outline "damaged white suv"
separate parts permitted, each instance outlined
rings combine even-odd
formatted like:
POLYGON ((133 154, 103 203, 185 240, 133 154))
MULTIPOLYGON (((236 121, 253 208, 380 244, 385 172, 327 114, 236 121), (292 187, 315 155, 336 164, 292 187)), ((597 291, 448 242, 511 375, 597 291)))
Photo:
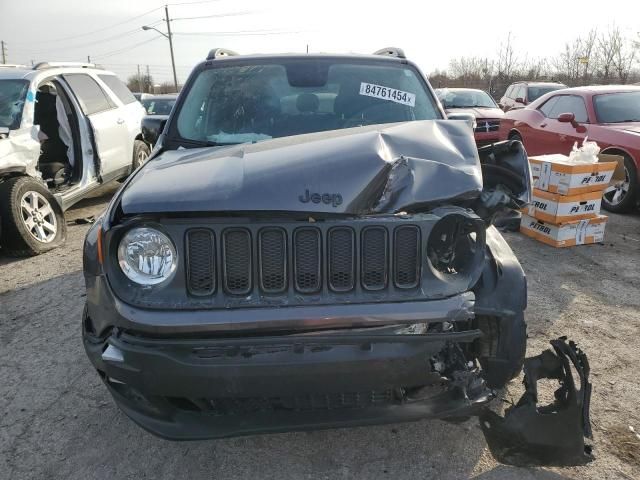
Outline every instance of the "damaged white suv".
POLYGON ((63 212, 105 182, 125 177, 149 157, 149 147, 142 140, 140 126, 145 110, 128 89, 113 73, 97 68, 93 64, 61 63, 41 63, 32 67, 0 67, 0 242, 3 252, 17 256, 36 255, 61 245, 67 236, 63 212))

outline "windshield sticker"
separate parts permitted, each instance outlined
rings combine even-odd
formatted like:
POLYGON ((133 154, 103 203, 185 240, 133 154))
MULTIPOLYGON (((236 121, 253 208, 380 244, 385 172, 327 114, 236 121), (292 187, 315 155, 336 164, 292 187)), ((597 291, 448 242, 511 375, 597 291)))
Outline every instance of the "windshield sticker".
POLYGON ((360 90, 359 94, 362 95, 386 100, 410 106, 415 108, 415 94, 391 88, 364 82, 361 82, 360 90))

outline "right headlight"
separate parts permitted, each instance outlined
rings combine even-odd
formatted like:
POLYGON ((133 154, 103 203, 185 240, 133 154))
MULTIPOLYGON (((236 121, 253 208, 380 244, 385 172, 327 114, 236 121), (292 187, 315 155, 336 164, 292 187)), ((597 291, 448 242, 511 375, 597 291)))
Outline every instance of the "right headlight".
POLYGON ((437 271, 444 274, 465 274, 470 272, 483 254, 484 244, 484 228, 482 223, 473 218, 460 214, 448 214, 438 221, 430 232, 427 247, 427 256, 433 268, 437 271))
POLYGON ((128 231, 121 240, 118 249, 118 259, 120 267, 125 275, 134 282, 146 286, 159 284, 169 279, 175 271, 177 264, 177 253, 172 241, 163 233, 156 229, 148 227, 137 227, 128 231))

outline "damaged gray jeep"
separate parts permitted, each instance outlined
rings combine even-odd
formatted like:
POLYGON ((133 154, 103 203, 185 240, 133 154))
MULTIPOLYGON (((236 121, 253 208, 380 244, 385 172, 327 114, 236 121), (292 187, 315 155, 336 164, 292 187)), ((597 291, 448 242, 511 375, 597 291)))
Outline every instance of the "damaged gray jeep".
POLYGON ((86 237, 83 257, 88 300, 83 317, 83 341, 90 360, 122 411, 146 430, 169 439, 205 439, 262 433, 354 426, 435 418, 456 421, 477 415, 491 451, 501 462, 520 465, 575 465, 590 462, 589 368, 586 356, 571 342, 558 338, 544 354, 526 360, 526 279, 520 264, 493 224, 498 215, 522 208, 530 199, 531 179, 526 155, 520 142, 505 142, 477 149, 468 118, 448 120, 427 80, 399 49, 390 48, 368 55, 284 55, 242 56, 217 48, 192 72, 168 120, 149 116, 143 129, 154 149, 149 162, 130 177, 86 237), (502 416, 488 408, 503 387, 521 372, 524 363, 526 393, 502 416), (537 380, 558 380, 553 404, 538 405, 537 380))

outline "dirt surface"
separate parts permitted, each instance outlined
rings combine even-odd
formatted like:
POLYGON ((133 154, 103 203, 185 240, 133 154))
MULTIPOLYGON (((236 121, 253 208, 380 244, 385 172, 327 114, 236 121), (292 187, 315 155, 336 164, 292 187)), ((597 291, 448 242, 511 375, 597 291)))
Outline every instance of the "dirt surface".
MULTIPOLYGON (((590 357, 594 388, 592 411, 597 461, 586 467, 567 469, 518 469, 494 463, 475 419, 457 426, 437 421, 304 433, 283 434, 191 443, 171 443, 146 434, 118 411, 84 354, 80 334, 80 319, 84 301, 84 285, 81 270, 81 246, 88 225, 75 225, 74 220, 101 213, 117 184, 68 212, 69 230, 67 246, 39 257, 17 260, 0 255, 0 479, 46 478, 89 479, 259 478, 264 479, 340 478, 501 479, 640 479, 639 450, 629 426, 640 432, 640 384, 637 370, 640 360, 640 215, 611 216, 604 244, 558 251, 515 233, 506 235, 529 277, 529 355, 537 354, 548 346, 547 340, 564 334, 577 341, 590 357)), ((510 389, 513 395, 518 388, 517 381, 510 389)))

